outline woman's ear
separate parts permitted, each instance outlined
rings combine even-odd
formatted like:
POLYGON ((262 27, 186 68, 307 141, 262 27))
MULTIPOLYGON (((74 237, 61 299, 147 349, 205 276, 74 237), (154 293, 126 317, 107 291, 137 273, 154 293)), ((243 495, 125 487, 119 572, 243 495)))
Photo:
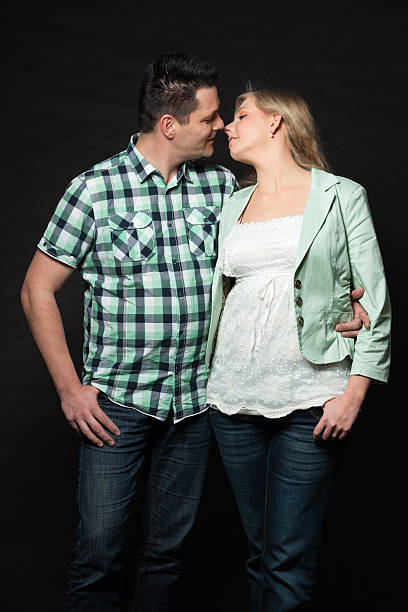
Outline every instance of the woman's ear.
POLYGON ((282 120, 282 116, 277 113, 273 113, 269 115, 268 116, 271 133, 271 138, 279 128, 281 124, 282 120))

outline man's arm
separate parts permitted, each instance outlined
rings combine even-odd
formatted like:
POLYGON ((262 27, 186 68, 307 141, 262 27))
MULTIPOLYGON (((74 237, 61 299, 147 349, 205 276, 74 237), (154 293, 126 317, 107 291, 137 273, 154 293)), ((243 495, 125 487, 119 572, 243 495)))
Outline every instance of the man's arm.
POLYGON ((61 406, 65 416, 69 423, 81 438, 85 438, 100 447, 105 443, 114 446, 114 440, 107 434, 102 425, 116 436, 120 435, 120 431, 99 406, 97 400, 98 390, 90 385, 82 385, 76 372, 67 344, 62 320, 55 296, 75 269, 52 258, 38 250, 35 255, 27 272, 21 291, 22 305, 35 341, 49 371, 61 400, 61 406))
POLYGON ((341 332, 343 337, 350 338, 356 338, 363 324, 366 329, 369 329, 370 325, 370 320, 367 311, 363 308, 359 302, 359 299, 364 295, 364 289, 361 287, 351 291, 351 297, 354 316, 353 320, 348 322, 335 325, 335 331, 341 332))

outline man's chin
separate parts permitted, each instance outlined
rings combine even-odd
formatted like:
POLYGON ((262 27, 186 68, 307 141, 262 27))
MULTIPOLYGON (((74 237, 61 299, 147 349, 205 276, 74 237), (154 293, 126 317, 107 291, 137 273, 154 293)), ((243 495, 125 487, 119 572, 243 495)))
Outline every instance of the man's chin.
POLYGON ((211 157, 214 153, 214 145, 213 141, 209 142, 208 142, 203 152, 202 157, 211 157))
POLYGON ((199 152, 197 152, 193 154, 188 158, 191 160, 198 159, 211 157, 214 153, 214 146, 213 142, 208 142, 204 148, 199 152))

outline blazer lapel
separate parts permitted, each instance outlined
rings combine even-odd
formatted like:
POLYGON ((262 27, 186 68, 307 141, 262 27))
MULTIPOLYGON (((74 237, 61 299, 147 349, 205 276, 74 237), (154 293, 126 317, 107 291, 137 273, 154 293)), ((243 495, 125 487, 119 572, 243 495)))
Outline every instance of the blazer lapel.
POLYGON ((335 190, 330 188, 335 184, 339 182, 334 175, 321 170, 312 168, 311 187, 304 214, 299 242, 296 255, 296 261, 295 268, 298 268, 325 220, 329 211, 335 195, 335 190))
POLYGON ((237 221, 244 210, 251 196, 257 185, 255 184, 244 191, 242 189, 242 196, 240 190, 233 195, 234 205, 228 215, 226 223, 224 235, 226 236, 231 230, 237 221))

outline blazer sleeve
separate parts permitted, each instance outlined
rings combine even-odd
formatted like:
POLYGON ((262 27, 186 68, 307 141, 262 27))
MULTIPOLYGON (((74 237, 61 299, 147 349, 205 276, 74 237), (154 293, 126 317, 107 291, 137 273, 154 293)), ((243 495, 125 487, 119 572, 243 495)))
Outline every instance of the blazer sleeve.
POLYGON ((388 380, 390 363, 391 329, 391 305, 385 275, 383 263, 365 190, 362 186, 358 186, 350 196, 346 209, 345 222, 353 287, 364 287, 364 294, 360 301, 361 305, 367 310, 370 320, 370 327, 367 331, 364 327, 359 332, 355 345, 355 351, 352 365, 351 374, 363 375, 376 380, 384 382, 388 380))

